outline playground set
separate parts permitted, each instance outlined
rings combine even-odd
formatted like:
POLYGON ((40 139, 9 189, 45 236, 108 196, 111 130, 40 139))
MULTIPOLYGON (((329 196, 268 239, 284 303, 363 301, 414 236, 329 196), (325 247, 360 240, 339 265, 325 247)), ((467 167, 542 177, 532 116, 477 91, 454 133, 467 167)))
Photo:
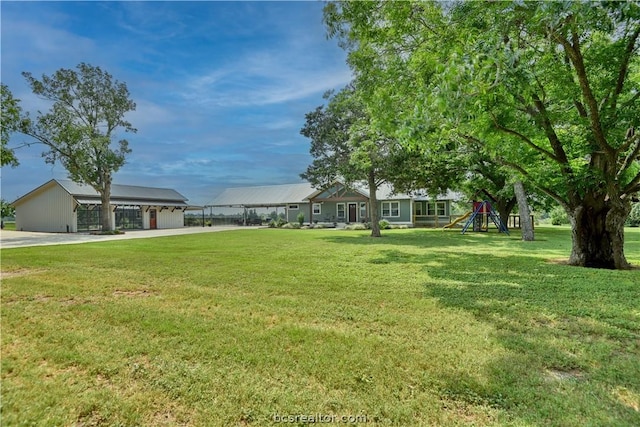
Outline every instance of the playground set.
POLYGON ((499 231, 508 235, 510 234, 507 228, 491 205, 489 201, 485 200, 482 201, 473 201, 473 209, 444 227, 445 228, 452 228, 463 221, 466 221, 462 228, 462 234, 466 234, 470 227, 473 232, 488 232, 489 224, 490 219, 499 231))

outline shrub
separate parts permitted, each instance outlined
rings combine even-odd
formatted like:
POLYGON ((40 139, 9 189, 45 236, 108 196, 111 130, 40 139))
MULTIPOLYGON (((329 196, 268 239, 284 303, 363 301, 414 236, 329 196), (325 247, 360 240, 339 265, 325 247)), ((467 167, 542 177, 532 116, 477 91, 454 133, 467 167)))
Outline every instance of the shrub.
POLYGON ((568 224, 569 222, 568 217, 565 210, 561 207, 557 207, 553 208, 550 213, 551 222, 553 225, 557 225, 568 224))
POLYGON ((389 229, 390 227, 390 222, 384 219, 379 221, 379 226, 381 230, 384 229, 389 229))
POLYGON ((639 227, 640 225, 640 203, 635 203, 632 207, 631 211, 626 221, 626 225, 632 227, 639 227))
POLYGON ((287 223, 283 218, 279 217, 276 219, 274 219, 270 221, 269 226, 271 228, 278 228, 282 227, 287 223))
POLYGON ((365 225, 360 223, 355 223, 357 224, 352 224, 345 227, 345 229, 350 230, 365 230, 367 229, 365 225))
POLYGON ((301 227, 304 222, 305 216, 303 212, 300 212, 297 216, 297 221, 301 227))

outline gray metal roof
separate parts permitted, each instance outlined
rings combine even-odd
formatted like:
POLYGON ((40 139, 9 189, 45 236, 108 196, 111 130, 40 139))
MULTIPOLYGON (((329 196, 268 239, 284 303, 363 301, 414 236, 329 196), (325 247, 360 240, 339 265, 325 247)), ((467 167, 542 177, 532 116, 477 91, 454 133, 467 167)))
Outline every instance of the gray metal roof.
MULTIPOLYGON (((300 183, 292 184, 265 186, 227 188, 207 206, 220 207, 269 207, 284 206, 288 204, 309 203, 309 198, 322 192, 322 190, 315 189, 310 183, 300 183)), ((433 198, 423 192, 412 195, 401 193, 394 193, 392 185, 382 184, 375 193, 378 200, 404 200, 408 199, 421 200, 432 200, 433 198)), ((435 197, 439 200, 449 199, 454 201, 462 197, 459 193, 448 191, 448 193, 435 197)), ((367 197, 369 193, 368 187, 360 185, 354 185, 354 189, 367 197)))
POLYGON ((303 203, 306 197, 316 190, 309 183, 300 183, 296 184, 290 184, 266 186, 226 188, 216 199, 206 206, 221 207, 270 207, 283 206, 288 204, 303 203))
MULTIPOLYGON (((121 201, 134 200, 146 202, 152 201, 165 202, 184 202, 189 199, 172 189, 112 184, 111 191, 111 199, 121 201)), ((99 193, 90 186, 76 183, 70 180, 54 180, 60 185, 71 195, 77 198, 87 198, 100 197, 99 193)))
MULTIPOLYGON (((115 184, 112 184, 110 202, 115 205, 147 205, 178 206, 187 207, 187 198, 173 189, 158 188, 115 184)), ((14 205, 20 203, 32 195, 53 185, 57 184, 65 190, 81 204, 100 203, 100 196, 98 192, 89 185, 79 184, 69 180, 53 179, 40 186, 13 202, 14 205)))

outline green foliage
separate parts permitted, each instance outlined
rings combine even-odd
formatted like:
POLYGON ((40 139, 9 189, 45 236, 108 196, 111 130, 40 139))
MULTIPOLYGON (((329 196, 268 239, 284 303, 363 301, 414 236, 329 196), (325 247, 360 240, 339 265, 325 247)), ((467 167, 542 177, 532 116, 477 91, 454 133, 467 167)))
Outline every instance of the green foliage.
MULTIPOLYGON (((103 211, 108 211, 112 175, 124 165, 126 155, 131 152, 127 140, 121 138, 112 149, 112 139, 116 131, 121 129, 128 133, 137 131, 124 117, 129 112, 135 110, 136 105, 129 97, 129 92, 125 84, 114 80, 110 74, 97 67, 82 63, 77 66, 77 70, 67 69, 60 69, 51 76, 43 75, 39 81, 30 72, 23 72, 24 77, 35 95, 53 103, 48 113, 39 112, 35 120, 26 119, 21 122, 20 131, 34 138, 37 142, 45 145, 48 151, 43 153, 46 162, 52 164, 59 162, 63 165, 74 182, 90 185, 101 195, 103 211)), ((112 229, 111 215, 102 214, 102 229, 107 231, 112 229)))
MULTIPOLYGON (((583 220, 574 222, 585 238, 576 240, 576 253, 600 247, 603 236, 622 236, 621 221, 606 221, 608 215, 623 215, 632 196, 640 191, 640 171, 637 167, 640 153, 640 132, 634 132, 639 112, 640 57, 637 52, 640 35, 640 8, 636 2, 424 2, 346 1, 326 5, 325 18, 329 35, 338 37, 349 53, 348 60, 355 72, 357 84, 364 88, 362 98, 373 123, 404 145, 428 153, 429 164, 437 166, 426 174, 436 177, 439 168, 445 176, 456 170, 461 177, 476 175, 479 187, 491 184, 490 192, 510 191, 509 185, 486 179, 490 175, 503 175, 507 184, 513 178, 523 181, 527 188, 536 188, 543 205, 548 204, 547 198, 568 207, 571 213, 607 211, 596 216, 601 225, 592 228, 605 230, 588 237, 583 220), (487 171, 477 169, 484 163, 490 166, 487 171)), ((613 238, 603 264, 625 266, 621 239, 613 238)))
POLYGON ((628 226, 635 227, 639 227, 640 225, 640 202, 638 202, 633 204, 632 208, 629 215, 627 219, 626 225, 628 226))
POLYGON ((274 219, 273 219, 270 221, 268 226, 271 228, 279 228, 284 226, 288 222, 282 216, 278 216, 274 219))
POLYGON ((302 224, 298 222, 293 222, 295 223, 287 222, 289 223, 284 223, 281 227, 281 228, 286 229, 300 229, 302 226, 302 224))
POLYGON ((569 220, 566 211, 561 207, 557 206, 552 209, 549 214, 550 215, 551 223, 554 225, 560 225, 569 224, 569 220))
POLYGON ((11 134, 19 130, 22 117, 22 111, 18 100, 14 98, 8 87, 4 84, 0 84, 0 105, 1 109, 0 116, 0 131, 1 136, 0 155, 0 166, 18 167, 19 163, 14 150, 8 147, 11 134))
POLYGON ((358 223, 353 223, 355 224, 350 224, 345 226, 345 229, 348 230, 367 230, 371 228, 366 225, 368 224, 358 223))
POLYGON ((300 226, 302 226, 304 222, 305 216, 303 212, 299 212, 297 216, 297 220, 300 226))
POLYGON ((15 208, 7 201, 1 198, 0 203, 0 217, 4 218, 7 217, 14 217, 15 215, 15 208))
POLYGON ((384 219, 383 219, 379 221, 379 225, 381 229, 389 229, 390 227, 390 222, 384 219))

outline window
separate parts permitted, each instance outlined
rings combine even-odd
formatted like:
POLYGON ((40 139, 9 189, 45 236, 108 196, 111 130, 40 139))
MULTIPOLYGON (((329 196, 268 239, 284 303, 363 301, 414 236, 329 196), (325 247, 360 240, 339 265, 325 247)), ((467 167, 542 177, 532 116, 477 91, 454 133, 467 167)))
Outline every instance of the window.
POLYGON ((399 217, 400 215, 399 210, 399 202, 382 202, 382 216, 385 217, 399 217))
POLYGON ((446 213, 446 209, 445 202, 429 202, 427 205, 427 215, 430 216, 444 216, 446 213))
POLYGON ((421 202, 415 202, 414 205, 415 215, 418 216, 422 216, 423 214, 423 203, 421 202))
POLYGON ((297 210, 299 209, 299 205, 295 204, 290 204, 292 205, 288 205, 288 209, 293 210, 297 210))
POLYGON ((143 229, 142 217, 142 213, 140 207, 121 206, 123 207, 118 207, 115 211, 115 223, 117 228, 124 229, 143 229))
POLYGON ((321 213, 321 204, 319 203, 314 203, 312 209, 313 214, 316 215, 320 215, 321 213))
POLYGON ((367 219, 367 206, 366 202, 361 202, 360 205, 360 217, 363 221, 366 217, 367 219))
POLYGON ((344 221, 345 217, 345 203, 337 203, 337 214, 338 220, 344 221))
POLYGON ((77 231, 93 231, 101 229, 101 223, 100 206, 96 206, 80 205, 77 209, 77 231))

